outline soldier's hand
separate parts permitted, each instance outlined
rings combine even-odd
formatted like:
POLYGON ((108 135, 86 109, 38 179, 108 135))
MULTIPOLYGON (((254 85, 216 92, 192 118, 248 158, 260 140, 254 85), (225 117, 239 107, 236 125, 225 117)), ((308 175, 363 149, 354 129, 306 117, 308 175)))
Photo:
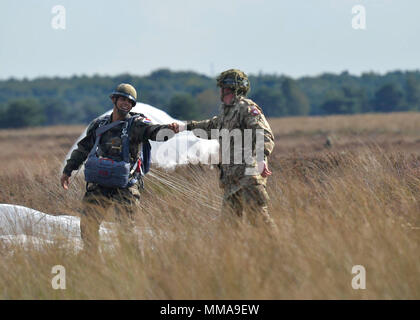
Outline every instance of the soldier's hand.
POLYGON ((68 190, 68 186, 70 181, 69 180, 70 177, 63 173, 63 175, 62 175, 60 180, 61 182, 62 187, 66 190, 68 190))
POLYGON ((264 161, 262 161, 258 163, 258 169, 260 173, 261 171, 261 176, 265 178, 266 177, 270 176, 272 173, 269 169, 267 163, 264 161))
POLYGON ((172 130, 176 133, 177 133, 181 132, 185 130, 186 126, 184 123, 179 124, 177 123, 172 123, 168 125, 168 128, 172 130))
POLYGON ((178 123, 172 123, 168 125, 169 130, 170 129, 176 133, 180 132, 179 131, 179 127, 178 123))

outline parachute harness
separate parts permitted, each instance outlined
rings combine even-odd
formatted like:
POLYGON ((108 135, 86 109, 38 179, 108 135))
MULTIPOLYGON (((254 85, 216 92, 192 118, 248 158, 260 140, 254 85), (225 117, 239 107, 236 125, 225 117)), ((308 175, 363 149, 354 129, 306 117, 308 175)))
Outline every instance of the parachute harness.
POLYGON ((110 117, 108 116, 101 122, 96 130, 96 137, 95 144, 88 156, 88 159, 85 165, 85 179, 87 183, 92 182, 105 187, 116 188, 127 188, 132 186, 140 181, 140 186, 143 187, 143 182, 142 175, 144 174, 139 161, 139 155, 137 155, 136 160, 132 166, 130 162, 129 151, 129 129, 136 115, 125 121, 117 121, 109 123, 108 124, 110 117), (103 133, 120 124, 123 124, 121 136, 122 146, 122 161, 117 161, 108 158, 98 157, 96 153, 101 136, 103 133))

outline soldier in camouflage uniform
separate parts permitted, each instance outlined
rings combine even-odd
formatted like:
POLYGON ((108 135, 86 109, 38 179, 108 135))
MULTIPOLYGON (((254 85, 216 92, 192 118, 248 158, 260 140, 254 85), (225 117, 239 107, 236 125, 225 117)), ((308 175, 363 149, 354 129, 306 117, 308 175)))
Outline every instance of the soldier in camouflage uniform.
MULTIPOLYGON (((217 79, 217 84, 221 89, 221 98, 222 102, 220 114, 208 120, 187 122, 186 130, 202 129, 207 132, 207 137, 211 138, 211 129, 227 129, 230 133, 234 130, 239 131, 243 138, 245 129, 251 129, 253 133, 252 138, 253 158, 251 163, 234 163, 234 139, 230 139, 230 160, 228 164, 219 163, 220 173, 220 183, 224 191, 222 213, 225 217, 229 217, 232 211, 239 217, 245 215, 251 224, 256 225, 261 218, 277 232, 277 227, 269 215, 267 206, 269 199, 266 189, 267 176, 271 175, 271 171, 268 169, 267 158, 271 153, 274 147, 274 137, 270 127, 260 107, 253 101, 245 98, 250 88, 249 80, 241 70, 231 69, 222 73, 217 79), (260 128, 264 136, 264 159, 258 162, 255 156, 255 130, 260 128), (246 169, 254 169, 254 174, 248 174, 246 169)), ((220 144, 219 157, 224 150, 223 140, 218 136, 220 144)), ((243 155, 246 145, 242 144, 240 150, 243 155)), ((184 129, 177 126, 174 132, 178 132, 184 129)))
MULTIPOLYGON (((126 188, 112 188, 92 183, 87 183, 86 192, 82 201, 83 205, 83 210, 80 222, 81 234, 86 248, 98 250, 100 224, 104 219, 104 210, 115 204, 116 218, 125 227, 132 229, 134 212, 139 208, 140 191, 138 183, 126 188)), ((103 120, 103 116, 92 121, 88 127, 86 135, 77 145, 67 162, 61 178, 61 183, 64 189, 68 189, 69 181, 72 171, 77 170, 84 163, 95 143, 96 136, 95 131, 103 120)), ((129 137, 130 163, 136 161, 135 157, 139 154, 141 143, 151 140, 156 141, 159 130, 164 129, 174 129, 174 124, 164 125, 154 125, 143 115, 135 118, 130 128, 129 137)), ((122 120, 126 121, 135 114, 130 112, 136 103, 137 92, 130 84, 120 84, 110 96, 114 105, 113 111, 107 123, 122 120)), ((121 162, 121 152, 122 146, 121 135, 122 125, 118 125, 102 134, 99 144, 98 155, 121 162)))

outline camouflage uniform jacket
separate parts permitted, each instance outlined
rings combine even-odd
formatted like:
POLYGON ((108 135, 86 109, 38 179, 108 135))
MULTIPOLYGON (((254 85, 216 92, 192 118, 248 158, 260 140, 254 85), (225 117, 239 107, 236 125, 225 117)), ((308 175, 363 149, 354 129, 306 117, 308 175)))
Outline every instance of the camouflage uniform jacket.
MULTIPOLYGON (((255 129, 262 129, 264 136, 264 160, 267 161, 267 158, 271 153, 274 147, 274 137, 271 129, 260 107, 251 100, 240 96, 236 103, 231 106, 221 105, 221 112, 219 115, 207 120, 199 121, 191 121, 187 122, 187 130, 201 129, 206 131, 208 138, 211 138, 211 129, 226 129, 230 132, 236 129, 240 130, 244 138, 244 129, 252 129, 252 146, 253 154, 252 161, 248 161, 247 165, 244 161, 240 164, 234 164, 234 147, 235 139, 230 137, 230 162, 227 164, 222 164, 222 151, 224 147, 222 138, 218 136, 220 145, 219 150, 219 162, 221 187, 225 188, 225 196, 235 193, 244 186, 250 185, 265 184, 267 179, 261 176, 257 169, 257 164, 255 154, 255 129), (255 173, 251 175, 245 170, 248 169, 255 169, 255 173)), ((244 152, 244 142, 242 138, 242 147, 239 152, 244 152)))
MULTIPOLYGON (((160 129, 168 128, 168 125, 152 125, 148 119, 141 115, 134 120, 129 130, 130 162, 134 163, 135 159, 139 153, 141 144, 149 139, 154 141, 158 138, 156 136, 160 129)), ((63 171, 64 174, 70 176, 72 171, 78 169, 84 162, 95 143, 96 136, 95 132, 99 125, 104 119, 104 117, 99 117, 91 122, 87 130, 86 136, 78 142, 77 147, 72 153, 63 171)), ((98 155, 110 158, 117 161, 121 161, 122 143, 121 138, 122 124, 121 124, 103 133, 98 148, 98 155)), ((126 118, 132 117, 135 113, 129 113, 126 118)), ((112 114, 111 116, 106 124, 111 122, 112 114)))

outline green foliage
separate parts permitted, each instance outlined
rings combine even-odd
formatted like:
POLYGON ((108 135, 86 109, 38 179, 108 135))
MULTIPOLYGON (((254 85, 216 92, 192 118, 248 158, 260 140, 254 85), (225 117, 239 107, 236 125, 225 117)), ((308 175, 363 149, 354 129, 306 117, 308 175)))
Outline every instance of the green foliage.
POLYGON ((282 84, 282 91, 285 98, 285 102, 288 115, 294 115, 292 116, 301 115, 305 115, 309 114, 310 109, 310 105, 308 100, 306 96, 302 91, 294 80, 290 78, 286 78, 282 84))
POLYGON ((285 100, 283 95, 281 89, 273 90, 267 87, 261 87, 251 94, 251 99, 255 101, 260 107, 262 107, 266 115, 269 115, 274 117, 285 116, 288 114, 286 109, 285 100))
POLYGON ((215 88, 213 89, 208 89, 199 93, 195 98, 197 103, 199 107, 199 111, 200 113, 199 118, 203 118, 203 119, 212 117, 213 116, 218 113, 221 102, 220 97, 219 91, 215 88))
MULTIPOLYGON (((290 78, 277 78, 269 75, 268 79, 262 80, 263 86, 256 86, 250 96, 260 107, 262 107, 266 115, 271 117, 286 116, 307 115, 310 111, 310 105, 307 97, 301 89, 296 81, 290 78)), ((259 78, 264 79, 261 75, 259 78)))
POLYGON ((324 102, 321 106, 321 109, 327 114, 352 114, 371 111, 367 100, 365 91, 363 89, 352 86, 344 86, 338 90, 331 91, 326 94, 326 98, 324 102))
POLYGON ((19 99, 10 101, 1 111, 0 124, 2 128, 19 128, 31 126, 38 126, 46 124, 46 119, 43 108, 36 99, 19 99))
POLYGON ((375 97, 373 101, 373 111, 385 112, 398 111, 402 110, 404 98, 403 92, 393 83, 390 83, 383 86, 375 93, 375 97))
MULTIPOLYGON (((208 118, 218 113, 220 98, 215 79, 193 72, 174 72, 167 69, 153 71, 150 75, 141 77, 128 74, 123 74, 113 77, 97 76, 74 76, 70 78, 40 78, 32 80, 20 80, 12 79, 0 81, 0 128, 42 125, 89 123, 93 118, 113 107, 109 97, 110 92, 121 82, 131 83, 137 89, 139 101, 153 105, 181 119, 201 119, 208 118), (30 116, 22 114, 18 116, 10 110, 16 108, 23 113, 29 112, 30 116)), ((250 75, 251 89, 250 96, 264 111, 267 117, 311 115, 342 114, 352 114, 362 112, 385 112, 409 110, 420 110, 420 72, 407 72, 395 71, 384 75, 365 73, 360 76, 354 76, 346 72, 293 79, 280 75, 266 74, 250 75)))
POLYGON ((172 117, 185 120, 190 120, 195 119, 199 117, 199 110, 197 105, 193 97, 189 94, 176 94, 171 100, 169 104, 169 113, 172 117))
POLYGON ((407 78, 405 90, 406 92, 406 98, 407 110, 420 110, 420 81, 416 79, 413 75, 409 75, 407 78))

